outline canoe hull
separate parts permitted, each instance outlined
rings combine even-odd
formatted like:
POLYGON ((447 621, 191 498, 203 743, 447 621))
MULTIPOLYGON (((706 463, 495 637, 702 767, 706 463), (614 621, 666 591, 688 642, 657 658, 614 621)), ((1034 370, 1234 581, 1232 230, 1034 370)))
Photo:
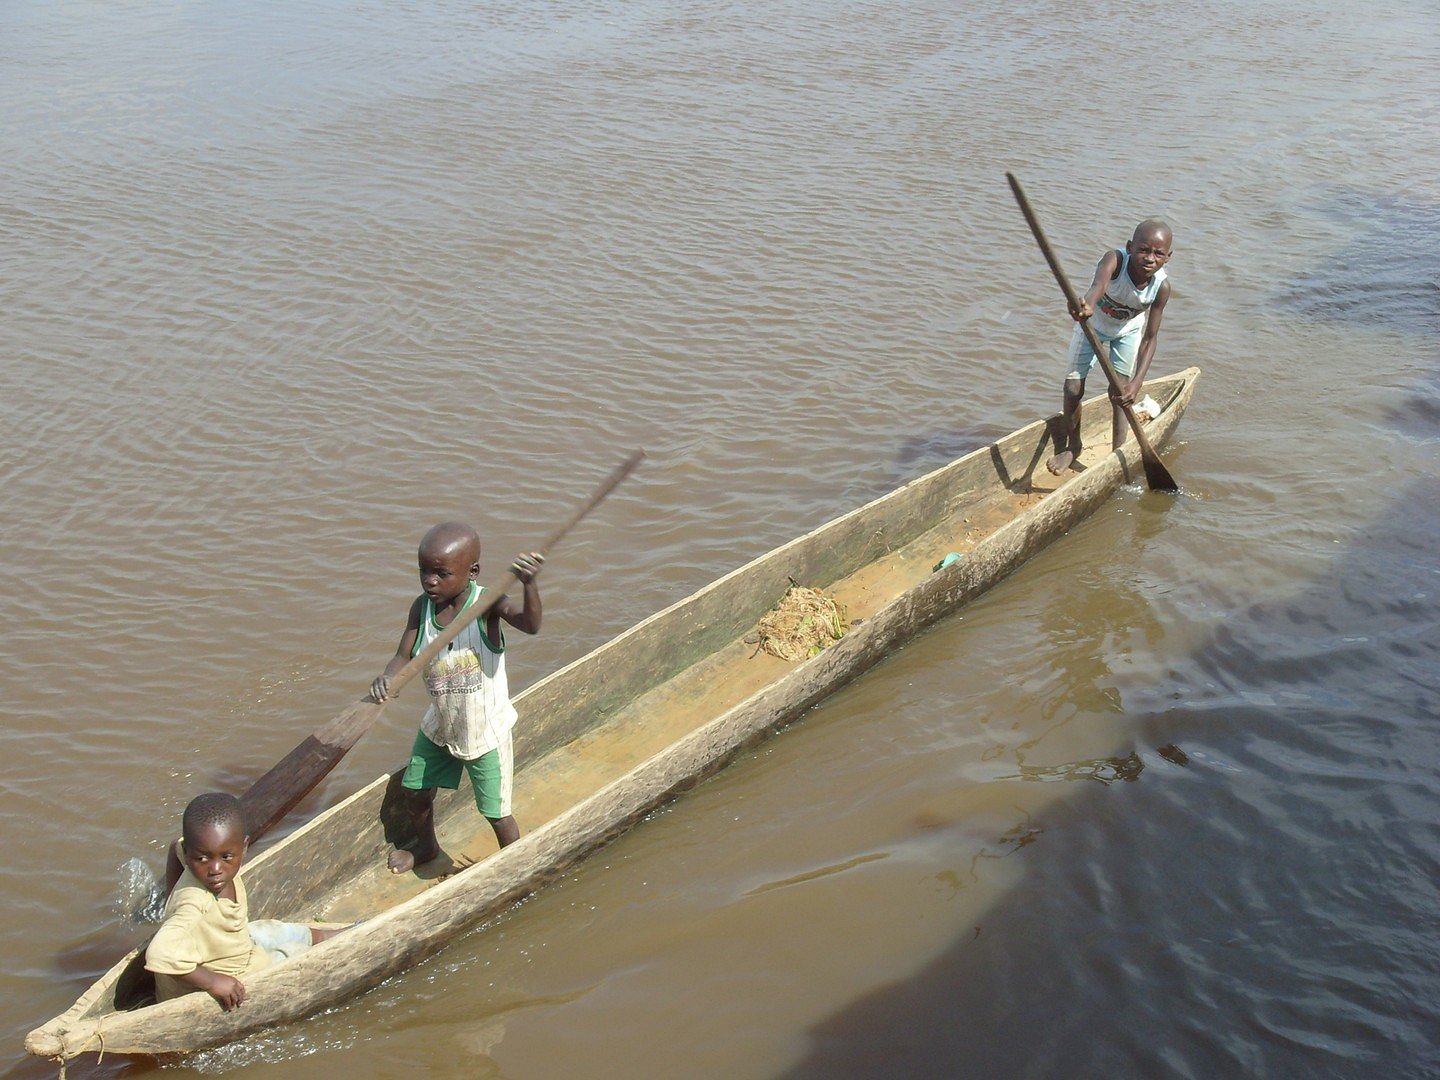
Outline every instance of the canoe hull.
MULTIPOLYGON (((140 965, 138 950, 111 969, 66 1013, 28 1035, 30 1053, 63 1059, 94 1051, 151 1055, 185 1053, 234 1040, 261 1028, 296 1021, 365 991, 423 959, 551 880, 670 798, 721 768, 737 754, 865 671, 925 627, 984 592, 1092 512, 1123 483, 1144 477, 1137 446, 1131 442, 1067 481, 982 540, 951 566, 929 575, 856 625, 840 640, 498 853, 254 980, 244 1008, 226 1014, 203 993, 129 1012, 108 1011, 127 970, 132 978, 140 965)), ((675 627, 702 623, 707 594, 714 593, 718 609, 728 603, 727 591, 761 577, 782 579, 837 548, 837 536, 884 532, 878 526, 924 507, 957 509, 954 478, 987 467, 1009 484, 1021 483, 1045 456, 1052 417, 930 473, 758 559, 641 624, 518 696, 517 706, 527 721, 583 678, 593 657, 653 634, 682 646, 686 639, 675 627)), ((265 887, 265 914, 287 910, 299 885, 333 869, 376 859, 385 846, 370 824, 382 818, 386 792, 396 778, 382 776, 255 859, 245 870, 253 898, 265 887)), ((1169 440, 1192 395, 1199 372, 1193 369, 1146 385, 1165 405, 1147 433, 1157 449, 1169 440)), ((702 650, 715 639, 695 629, 702 650)), ((603 701, 591 700, 589 706, 603 712, 603 701)), ((802 572, 800 580, 825 580, 802 572)))

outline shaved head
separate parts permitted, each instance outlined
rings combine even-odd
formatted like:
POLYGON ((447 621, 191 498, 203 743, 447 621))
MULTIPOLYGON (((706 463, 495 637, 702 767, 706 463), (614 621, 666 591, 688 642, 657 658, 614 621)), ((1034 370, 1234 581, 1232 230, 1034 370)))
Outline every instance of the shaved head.
POLYGON ((187 805, 182 818, 182 834, 188 845, 206 831, 214 829, 228 830, 235 829, 242 835, 246 832, 241 804, 235 796, 218 792, 199 795, 187 805))
POLYGON ((422 556, 440 557, 454 554, 462 557, 467 564, 473 564, 479 561, 481 546, 477 532, 465 523, 447 522, 432 527, 423 537, 419 549, 422 556))
POLYGON ((1170 226, 1163 219, 1151 218, 1143 221, 1137 226, 1132 237, 1132 241, 1138 243, 1145 239, 1154 238, 1160 240, 1168 251, 1173 241, 1173 234, 1170 226))

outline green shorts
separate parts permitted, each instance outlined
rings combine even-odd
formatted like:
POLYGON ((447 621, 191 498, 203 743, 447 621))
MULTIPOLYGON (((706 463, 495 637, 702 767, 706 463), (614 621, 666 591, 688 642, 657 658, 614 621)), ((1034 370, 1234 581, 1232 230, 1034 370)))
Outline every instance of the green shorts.
POLYGON ((436 744, 420 730, 413 744, 411 757, 402 778, 402 786, 413 791, 437 787, 458 789, 462 770, 469 775, 478 809, 487 819, 496 820, 512 815, 513 759, 511 738, 507 734, 502 745, 476 759, 462 759, 454 756, 446 747, 436 744))

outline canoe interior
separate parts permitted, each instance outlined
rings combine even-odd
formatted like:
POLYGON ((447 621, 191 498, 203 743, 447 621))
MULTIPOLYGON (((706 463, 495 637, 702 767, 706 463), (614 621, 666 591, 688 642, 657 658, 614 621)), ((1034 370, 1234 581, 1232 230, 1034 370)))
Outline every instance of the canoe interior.
MULTIPOLYGON (((779 602, 791 580, 834 594, 853 623, 864 620, 929 576, 946 552, 961 554, 1080 474, 1053 477, 1042 467, 1052 450, 1053 416, 942 467, 745 565, 517 695, 515 813, 523 829, 532 832, 784 675, 795 665, 758 651, 744 640, 764 613, 779 602)), ((436 823, 445 858, 411 875, 393 876, 383 866, 389 844, 406 842, 402 818, 393 811, 399 772, 374 781, 249 862, 245 871, 253 917, 346 923, 391 909, 495 851, 494 835, 475 809, 467 784, 436 797, 436 823)), ((68 1015, 70 1025, 146 1003, 151 985, 139 957, 127 957, 95 984, 68 1015)), ((1086 402, 1082 470, 1109 457, 1110 411, 1102 400, 1086 402)), ((1166 409, 1184 393, 1195 369, 1147 383, 1145 390, 1166 409)))
MULTIPOLYGON (((865 618, 927 576, 946 552, 963 552, 1061 486, 1042 466, 1053 451, 1051 420, 1035 424, 929 474, 746 565, 538 683, 517 698, 515 813, 523 828, 533 830, 784 674, 794 665, 757 650, 746 640, 763 614, 779 603, 791 579, 833 594, 853 621, 865 618)), ((398 772, 367 790, 370 820, 383 824, 356 835, 352 814, 335 822, 335 835, 306 844, 312 864, 286 866, 283 885, 264 876, 265 911, 270 917, 345 920, 364 918, 411 897, 452 868, 440 865, 421 877, 388 874, 382 853, 391 839, 407 840, 394 823, 386 793, 398 783, 398 772)), ((459 869, 495 852, 493 834, 477 814, 467 785, 455 792, 441 791, 436 802, 437 833, 459 869)), ((1101 402, 1083 411, 1087 449, 1082 466, 1108 456, 1110 416, 1101 402)), ((1147 384, 1146 391, 1164 407, 1182 388, 1174 376, 1147 384)), ((248 873, 252 897, 261 895, 261 882, 248 873)))

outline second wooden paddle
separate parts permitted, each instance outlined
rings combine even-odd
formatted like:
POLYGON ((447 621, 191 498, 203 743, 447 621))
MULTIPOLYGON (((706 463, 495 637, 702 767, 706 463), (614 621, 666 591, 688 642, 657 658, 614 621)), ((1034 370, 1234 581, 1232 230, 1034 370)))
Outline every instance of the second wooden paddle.
MULTIPOLYGON (((1078 306, 1078 299, 1059 263, 1017 178, 1007 171, 1006 176, 1016 200, 1044 256, 1072 311, 1078 306)), ((1150 443, 1131 404, 1121 406, 1139 446, 1148 485, 1152 490, 1175 492, 1180 489, 1150 443)), ((1115 400, 1119 399, 1121 385, 1109 361, 1108 354, 1087 319, 1081 319, 1081 326, 1109 383, 1115 400)))
MULTIPOLYGON (((311 734, 250 787, 240 798, 251 843, 263 835, 323 779, 374 723, 386 706, 367 695, 311 734)), ((459 615, 426 647, 389 680, 392 697, 469 624, 483 615, 518 579, 509 571, 498 580, 489 583, 481 599, 459 615)), ((612 471, 586 502, 536 550, 544 555, 624 480, 646 455, 639 450, 612 471)))

